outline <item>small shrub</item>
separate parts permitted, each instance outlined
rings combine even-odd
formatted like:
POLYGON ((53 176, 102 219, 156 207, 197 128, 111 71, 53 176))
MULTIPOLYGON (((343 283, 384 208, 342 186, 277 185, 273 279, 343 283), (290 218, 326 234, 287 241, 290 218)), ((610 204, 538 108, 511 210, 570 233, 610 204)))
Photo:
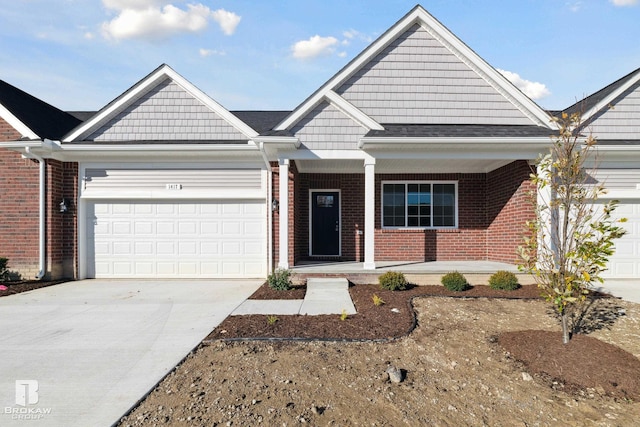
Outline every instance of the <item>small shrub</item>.
POLYGON ((340 319, 341 321, 345 321, 348 317, 348 315, 345 308, 344 310, 343 308, 341 315, 340 314, 340 319))
POLYGON ((0 280, 4 281, 9 279, 9 272, 7 268, 8 263, 8 259, 3 257, 0 257, 0 280))
POLYGON ((451 272, 446 274, 441 278, 441 282, 447 290, 458 292, 463 291, 469 289, 469 285, 464 275, 458 272, 451 272))
POLYGON ((267 317, 267 321, 268 325, 274 325, 278 320, 278 318, 276 316, 270 315, 268 316, 267 317))
POLYGON ((379 276, 379 284, 382 289, 394 291, 399 290, 405 290, 408 284, 406 279, 403 273, 399 272, 389 271, 379 276))
POLYGON ((519 286, 518 280, 514 273, 506 271, 498 271, 492 275, 489 280, 489 284, 492 289, 499 290, 509 290, 509 291, 517 289, 520 285, 519 286))
POLYGON ((385 304, 385 302, 382 298, 375 294, 373 294, 372 299, 375 306, 380 306, 385 304))
POLYGON ((270 287, 275 290, 279 290, 283 291, 291 289, 291 271, 287 269, 278 268, 268 276, 267 281, 270 287))

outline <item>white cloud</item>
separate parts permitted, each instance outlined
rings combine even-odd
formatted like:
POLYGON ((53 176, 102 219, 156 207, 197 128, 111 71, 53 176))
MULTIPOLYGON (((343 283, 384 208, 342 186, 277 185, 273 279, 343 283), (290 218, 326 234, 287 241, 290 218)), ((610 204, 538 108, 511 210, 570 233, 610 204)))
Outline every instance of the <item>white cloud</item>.
POLYGON ((296 42, 292 47, 293 55, 295 58, 302 59, 307 59, 317 57, 323 55, 327 55, 331 54, 335 51, 335 47, 338 43, 338 40, 334 37, 323 37, 316 35, 309 39, 296 42))
POLYGON ((574 1, 567 3, 567 6, 571 12, 576 12, 580 11, 583 5, 582 1, 574 1))
POLYGON ((373 38, 353 29, 348 30, 343 32, 343 36, 346 40, 343 40, 343 44, 348 44, 350 40, 356 39, 367 43, 371 43, 373 40, 373 38))
POLYGON ((241 17, 232 12, 227 11, 223 9, 220 9, 215 11, 211 14, 213 18, 219 25, 223 32, 227 35, 232 35, 235 31, 241 19, 241 17))
POLYGON ((610 0, 611 3, 615 6, 623 7, 626 6, 633 6, 637 4, 638 4, 638 0, 610 0))
POLYGON ((208 25, 210 20, 217 22, 223 32, 227 35, 233 34, 242 17, 222 9, 214 11, 202 4, 189 4, 186 9, 181 9, 171 4, 166 0, 102 0, 105 7, 116 10, 117 16, 111 20, 102 24, 102 33, 105 38, 117 40, 136 38, 149 39, 160 39, 169 37, 176 34, 189 32, 193 33, 204 30, 208 25))
POLYGON ((218 56, 222 56, 227 55, 225 51, 214 50, 210 49, 201 48, 199 51, 200 56, 205 57, 216 55, 218 56))
POLYGON ((545 84, 537 82, 533 82, 522 78, 519 74, 499 69, 497 70, 502 74, 526 95, 532 99, 535 100, 543 98, 551 94, 551 92, 547 88, 545 84))

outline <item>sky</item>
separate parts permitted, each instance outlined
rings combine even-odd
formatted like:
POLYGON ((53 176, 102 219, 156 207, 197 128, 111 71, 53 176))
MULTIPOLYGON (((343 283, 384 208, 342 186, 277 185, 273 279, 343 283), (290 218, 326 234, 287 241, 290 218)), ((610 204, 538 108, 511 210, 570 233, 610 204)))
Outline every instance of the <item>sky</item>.
MULTIPOLYGON (((229 110, 292 110, 415 6, 417 0, 83 0, 0 0, 0 79, 66 111, 95 111, 106 105, 164 62, 229 110)), ((548 109, 563 109, 640 67, 640 0, 422 0, 423 7, 492 66, 499 70, 542 107, 548 109)))

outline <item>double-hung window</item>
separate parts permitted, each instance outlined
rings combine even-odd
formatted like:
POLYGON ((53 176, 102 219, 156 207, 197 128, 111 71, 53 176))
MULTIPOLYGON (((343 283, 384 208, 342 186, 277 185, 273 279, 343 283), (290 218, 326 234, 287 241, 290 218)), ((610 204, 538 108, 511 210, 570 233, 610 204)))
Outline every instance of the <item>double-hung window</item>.
POLYGON ((388 181, 382 183, 382 226, 386 228, 399 228, 403 227, 410 228, 457 228, 457 184, 453 182, 432 182, 424 181, 408 182, 388 181))

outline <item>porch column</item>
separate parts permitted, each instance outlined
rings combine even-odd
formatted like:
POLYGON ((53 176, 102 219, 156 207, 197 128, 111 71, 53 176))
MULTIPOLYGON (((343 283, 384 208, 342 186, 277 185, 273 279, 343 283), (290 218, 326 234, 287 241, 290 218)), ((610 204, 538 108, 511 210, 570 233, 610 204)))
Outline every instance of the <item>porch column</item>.
POLYGON ((365 201, 364 205, 365 209, 364 220, 364 270, 373 270, 376 268, 375 261, 375 178, 375 158, 369 158, 364 161, 365 175, 365 192, 364 197, 365 201))
POLYGON ((280 159, 279 162, 279 242, 279 253, 278 268, 289 269, 288 256, 288 242, 289 238, 288 233, 288 207, 289 203, 288 196, 289 159, 280 159))
MULTIPOLYGON (((542 231, 538 237, 539 247, 538 259, 540 262, 540 257, 544 255, 549 256, 556 256, 557 250, 556 246, 558 241, 558 219, 559 213, 557 208, 552 207, 553 200, 556 196, 549 185, 543 188, 537 186, 537 199, 538 207, 545 206, 548 208, 541 212, 541 222, 543 222, 542 231), (552 253, 542 253, 545 249, 552 253)), ((544 176, 549 179, 549 171, 544 171, 537 165, 537 173, 544 176)))

